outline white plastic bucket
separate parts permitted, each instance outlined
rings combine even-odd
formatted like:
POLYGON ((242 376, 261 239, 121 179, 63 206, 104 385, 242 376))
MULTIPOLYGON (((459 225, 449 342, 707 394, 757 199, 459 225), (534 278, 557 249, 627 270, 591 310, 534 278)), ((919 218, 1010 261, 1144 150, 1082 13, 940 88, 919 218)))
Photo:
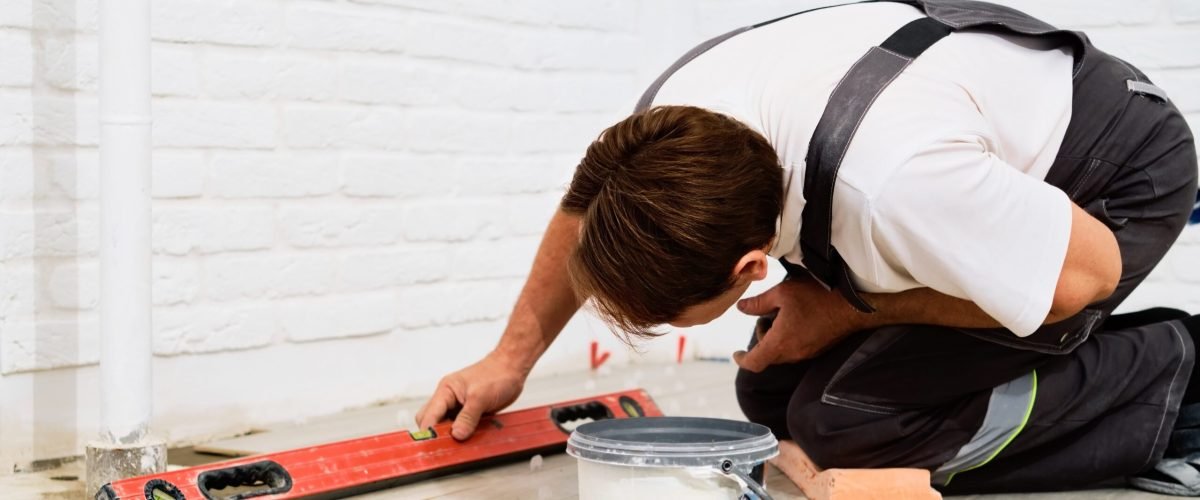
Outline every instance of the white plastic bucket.
POLYGON ((752 423, 720 419, 685 417, 649 417, 624 419, 607 419, 580 425, 568 439, 567 452, 578 460, 579 500, 622 499, 666 500, 678 498, 697 499, 769 499, 763 484, 764 462, 778 454, 778 443, 767 427, 752 423))

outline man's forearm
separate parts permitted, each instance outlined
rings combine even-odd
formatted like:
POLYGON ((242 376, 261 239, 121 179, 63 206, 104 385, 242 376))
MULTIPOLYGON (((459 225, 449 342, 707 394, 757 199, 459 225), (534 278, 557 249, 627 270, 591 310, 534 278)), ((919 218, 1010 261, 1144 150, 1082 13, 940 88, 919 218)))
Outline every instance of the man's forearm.
MULTIPOLYGON (((965 328, 998 328, 1002 325, 972 302, 947 295, 928 288, 920 288, 892 294, 862 294, 865 300, 876 308, 876 313, 868 314, 855 312, 861 329, 866 329, 899 324, 918 324, 965 328)), ((1068 318, 1079 311, 1064 312, 1051 310, 1043 324, 1054 323, 1068 318)))
POLYGON ((862 329, 866 329, 899 324, 918 324, 965 328, 992 328, 1003 326, 972 302, 947 295, 929 288, 920 288, 892 294, 863 294, 864 299, 877 309, 873 314, 859 313, 858 320, 863 322, 862 329))
POLYGON ((577 244, 579 219, 558 209, 550 222, 538 250, 529 276, 517 300, 502 338, 494 351, 528 372, 553 341, 580 306, 582 302, 573 292, 567 277, 567 264, 570 254, 577 244))

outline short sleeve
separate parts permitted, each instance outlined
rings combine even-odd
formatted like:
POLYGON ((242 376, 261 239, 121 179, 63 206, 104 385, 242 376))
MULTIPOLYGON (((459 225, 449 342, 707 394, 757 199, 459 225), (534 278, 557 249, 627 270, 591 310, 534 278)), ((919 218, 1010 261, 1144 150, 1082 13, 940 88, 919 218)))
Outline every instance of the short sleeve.
POLYGON ((964 140, 935 145, 911 158, 870 202, 870 235, 876 255, 875 279, 886 284, 914 283, 972 302, 1018 336, 1029 335, 1042 325, 1050 310, 1066 253, 1071 227, 1071 202, 1062 191, 1005 163, 973 140, 964 140))

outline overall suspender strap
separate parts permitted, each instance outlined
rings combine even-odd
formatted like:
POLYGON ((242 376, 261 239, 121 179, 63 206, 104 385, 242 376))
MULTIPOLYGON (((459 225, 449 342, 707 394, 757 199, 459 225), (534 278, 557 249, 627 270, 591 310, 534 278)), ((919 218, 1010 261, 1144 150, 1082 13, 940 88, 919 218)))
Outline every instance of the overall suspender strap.
POLYGON ((846 263, 831 243, 832 209, 837 173, 848 147, 865 115, 878 96, 914 59, 954 29, 932 18, 924 17, 904 25, 877 47, 873 47, 853 65, 832 92, 811 139, 807 153, 804 186, 805 206, 803 210, 800 241, 804 266, 813 277, 827 287, 839 289, 852 305, 864 312, 875 311, 855 292, 846 263))
MULTIPOLYGON (((691 49, 677 60, 654 81, 643 93, 636 104, 634 109, 635 113, 644 111, 650 108, 658 92, 664 83, 681 68, 685 65, 717 45, 739 34, 799 15, 811 12, 841 6, 840 4, 818 7, 786 15, 752 25, 738 28, 705 41, 691 49)), ((860 2, 850 2, 854 3, 866 3, 878 1, 898 1, 914 5, 918 5, 915 0, 864 0, 860 2)))
POLYGON ((685 65, 722 42, 737 35, 754 28, 756 26, 746 26, 731 31, 705 41, 690 50, 677 60, 653 82, 641 96, 635 106, 634 113, 647 110, 651 105, 659 90, 666 81, 685 65))

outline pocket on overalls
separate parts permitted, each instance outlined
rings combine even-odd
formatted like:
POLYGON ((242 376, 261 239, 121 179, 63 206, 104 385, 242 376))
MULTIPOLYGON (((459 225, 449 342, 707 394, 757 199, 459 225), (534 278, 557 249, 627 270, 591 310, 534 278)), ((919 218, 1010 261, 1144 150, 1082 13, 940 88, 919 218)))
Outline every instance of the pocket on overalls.
MULTIPOLYGON (((1064 190, 1071 201, 1077 204, 1086 211, 1103 196, 1106 190, 1119 171, 1119 167, 1113 163, 1097 158, 1090 158, 1083 161, 1064 190)), ((1089 211, 1093 216, 1097 215, 1089 211)))
POLYGON ((1098 198, 1087 205, 1082 207, 1084 211, 1104 224, 1112 231, 1117 231, 1126 225, 1129 219, 1126 217, 1117 217, 1111 214, 1108 208, 1109 198, 1098 198))

